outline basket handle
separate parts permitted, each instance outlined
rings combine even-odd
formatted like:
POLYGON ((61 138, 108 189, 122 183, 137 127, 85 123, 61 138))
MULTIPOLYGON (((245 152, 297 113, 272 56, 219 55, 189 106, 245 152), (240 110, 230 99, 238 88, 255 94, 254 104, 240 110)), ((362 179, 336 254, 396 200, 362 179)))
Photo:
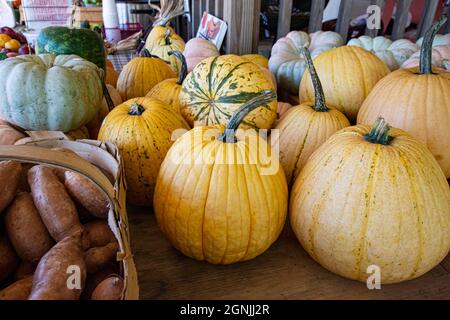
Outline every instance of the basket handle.
POLYGON ((116 204, 114 187, 106 176, 98 168, 87 161, 77 156, 71 154, 40 147, 23 145, 19 146, 0 145, 0 160, 12 160, 31 163, 42 164, 74 171, 84 176, 94 183, 102 190, 105 192, 109 199, 111 204, 116 204))

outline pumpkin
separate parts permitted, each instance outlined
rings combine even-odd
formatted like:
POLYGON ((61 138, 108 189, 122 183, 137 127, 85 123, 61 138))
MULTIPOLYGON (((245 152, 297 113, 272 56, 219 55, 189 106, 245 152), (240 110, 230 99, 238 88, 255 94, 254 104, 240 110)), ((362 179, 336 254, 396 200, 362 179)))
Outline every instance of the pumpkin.
POLYGON ((37 54, 51 53, 57 55, 77 55, 96 64, 100 68, 104 70, 106 69, 106 50, 104 42, 102 38, 98 33, 88 29, 73 29, 65 27, 55 26, 50 26, 41 30, 37 38, 36 48, 37 54))
POLYGON ((173 18, 184 13, 184 7, 183 0, 161 0, 161 7, 151 4, 150 5, 151 7, 159 12, 157 19, 153 22, 153 27, 146 40, 145 47, 151 54, 169 62, 173 70, 179 75, 182 67, 181 62, 174 56, 168 53, 172 51, 178 51, 183 52, 185 47, 185 41, 178 35, 174 31, 168 24, 173 18))
POLYGON ((361 36, 361 37, 350 40, 347 45, 360 47, 373 53, 383 61, 388 66, 390 70, 398 70, 402 64, 416 52, 419 50, 419 46, 407 39, 401 39, 394 41, 382 36, 379 36, 374 38, 367 36, 361 36))
MULTIPOLYGON (((110 110, 107 102, 104 96, 100 110, 96 117, 90 122, 86 126, 89 132, 90 139, 97 139, 100 128, 105 117, 109 114, 110 110)), ((118 106, 122 103, 122 99, 119 92, 111 85, 107 84, 106 86, 112 100, 114 107, 118 106)))
POLYGON ((129 100, 113 109, 105 119, 99 133, 98 140, 112 142, 119 148, 124 164, 127 186, 127 199, 131 204, 149 206, 152 202, 155 184, 160 165, 173 142, 172 135, 176 129, 189 129, 188 125, 181 116, 171 111, 171 108, 159 100, 151 98, 138 98, 129 100))
MULTIPOLYGON (((323 53, 314 60, 315 66, 322 83, 326 99, 330 105, 336 107, 339 111, 343 112, 350 121, 355 121, 359 110, 363 102, 376 83, 390 72, 386 64, 373 54, 361 48, 353 46, 343 46, 323 53)), ((308 71, 306 71, 300 85, 300 103, 308 101, 314 101, 315 94, 310 75, 308 71)))
POLYGON ((0 119, 0 145, 13 145, 18 141, 26 137, 23 133, 17 130, 10 125, 6 122, 0 119))
POLYGON ((278 101, 278 105, 277 112, 278 119, 279 119, 293 106, 290 103, 278 101))
POLYGON ((439 163, 447 178, 450 178, 450 141, 449 137, 450 127, 450 114, 449 110, 450 102, 450 73, 443 69, 437 68, 432 68, 432 61, 431 57, 433 37, 439 28, 447 20, 445 15, 427 32, 421 51, 420 68, 404 69, 399 69, 380 81, 366 99, 358 115, 358 124, 369 124, 381 116, 394 126, 406 131, 422 142, 426 144, 439 163))
POLYGON ((113 87, 117 87, 117 83, 118 79, 119 76, 110 60, 107 60, 106 63, 106 76, 105 80, 106 84, 112 85, 113 87))
POLYGON ((211 57, 215 57, 220 55, 219 51, 215 45, 211 42, 205 39, 197 38, 191 38, 186 44, 185 49, 183 53, 185 57, 187 64, 188 72, 191 72, 199 63, 207 58, 211 57))
POLYGON ((175 72, 162 60, 157 57, 150 54, 145 48, 142 53, 142 56, 134 58, 126 64, 119 76, 117 84, 117 88, 124 101, 132 98, 143 97, 158 83, 166 79, 175 78, 176 76, 175 72))
POLYGON ((46 130, 67 132, 85 125, 95 117, 100 107, 102 99, 102 82, 100 76, 100 71, 96 65, 75 55, 60 55, 45 54, 41 55, 25 55, 12 58, 0 62, 0 96, 4 97, 0 109, 0 116, 4 118, 9 122, 27 130, 45 131, 46 130))
POLYGON ((450 251, 450 196, 448 184, 436 161, 424 145, 400 129, 390 128, 383 119, 379 119, 374 126, 360 125, 343 129, 331 137, 310 157, 292 188, 290 204, 290 220, 292 228, 305 250, 320 264, 327 269, 344 277, 365 282, 370 275, 367 268, 373 264, 381 269, 381 283, 395 283, 419 277, 439 264, 450 251))
MULTIPOLYGON (((181 113, 191 126, 202 125, 227 124, 233 113, 247 101, 252 98, 259 95, 262 90, 275 90, 274 86, 264 73, 260 67, 235 55, 223 55, 223 56, 207 58, 195 67, 183 83, 180 100, 181 113)), ((270 129, 276 117, 277 102, 273 101, 251 112, 242 123, 242 128, 255 128, 270 129)))
POLYGON ((245 54, 247 55, 242 55, 241 57, 246 60, 254 63, 260 66, 260 67, 268 69, 269 67, 269 61, 265 56, 258 54, 245 54))
POLYGON ((289 185, 291 185, 303 167, 309 156, 333 134, 341 129, 350 125, 348 119, 339 111, 335 108, 326 104, 323 90, 312 61, 311 54, 307 48, 302 48, 309 71, 311 75, 315 90, 315 102, 307 102, 289 109, 276 125, 274 130, 278 130, 277 134, 272 133, 270 140, 273 148, 278 147, 280 155, 280 161, 283 167, 289 185))
POLYGON ((214 264, 228 264, 252 259, 265 251, 276 240, 283 228, 286 216, 288 193, 285 177, 275 154, 269 153, 269 160, 273 169, 269 172, 265 172, 266 164, 261 162, 261 158, 256 156, 259 150, 271 150, 266 141, 253 130, 246 131, 245 137, 235 134, 240 123, 249 111, 263 104, 268 104, 277 96, 273 93, 264 92, 263 96, 257 96, 241 107, 233 116, 226 128, 222 125, 209 127, 203 126, 194 128, 176 141, 169 151, 161 166, 157 181, 154 200, 154 210, 159 227, 172 244, 186 256, 199 260, 205 260, 214 264))
POLYGON ((157 84, 153 88, 146 96, 158 99, 162 101, 168 105, 172 107, 175 112, 180 113, 180 107, 179 96, 182 88, 182 84, 187 75, 187 70, 186 61, 182 53, 178 51, 170 52, 170 54, 175 56, 182 62, 182 66, 179 78, 167 79, 157 84))
MULTIPOLYGON (((446 33, 448 34, 436 34, 432 44, 433 47, 437 46, 446 45, 450 45, 450 33, 446 33)), ((420 37, 416 42, 419 47, 422 47, 424 39, 424 37, 420 37)))
MULTIPOLYGON (((450 59, 450 45, 439 45, 441 46, 436 46, 432 48, 432 65, 435 67, 441 68, 445 68, 445 61, 449 59, 450 59)), ((420 51, 419 51, 415 53, 410 57, 410 58, 403 63, 402 68, 411 68, 418 67, 420 63, 420 51)))
POLYGON ((344 45, 344 41, 338 33, 329 31, 324 32, 319 31, 309 35, 302 31, 291 31, 284 37, 279 39, 272 48, 271 55, 269 62, 269 70, 275 75, 279 87, 293 94, 297 95, 299 91, 299 85, 306 67, 305 61, 300 49, 305 46, 309 48, 313 57, 317 56, 321 53, 330 49, 344 45))

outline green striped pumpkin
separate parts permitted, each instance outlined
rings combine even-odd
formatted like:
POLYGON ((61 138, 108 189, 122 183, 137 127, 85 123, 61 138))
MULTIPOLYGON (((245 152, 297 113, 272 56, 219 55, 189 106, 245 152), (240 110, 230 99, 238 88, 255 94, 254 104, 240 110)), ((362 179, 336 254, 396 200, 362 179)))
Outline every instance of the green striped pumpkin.
MULTIPOLYGON (((226 125, 234 112, 244 103, 257 96, 264 90, 275 90, 273 83, 268 79, 259 66, 236 55, 223 55, 223 56, 207 58, 197 65, 184 81, 180 97, 180 111, 191 126, 222 124, 226 125)), ((270 129, 277 116, 277 102, 273 101, 254 110, 245 118, 241 125, 243 129, 251 128, 264 129, 270 129)))

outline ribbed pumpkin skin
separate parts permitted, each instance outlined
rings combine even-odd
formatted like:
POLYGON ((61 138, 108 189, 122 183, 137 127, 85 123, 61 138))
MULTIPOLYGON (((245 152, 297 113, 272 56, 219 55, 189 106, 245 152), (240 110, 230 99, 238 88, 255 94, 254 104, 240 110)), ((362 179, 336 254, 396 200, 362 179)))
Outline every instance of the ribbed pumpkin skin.
POLYGON ((220 53, 216 46, 211 42, 207 40, 199 38, 191 38, 186 44, 185 49, 183 53, 186 59, 188 70, 190 73, 196 66, 196 65, 205 59, 211 57, 219 56, 220 53))
POLYGON ((450 246, 450 197, 448 184, 436 161, 425 147, 403 131, 391 128, 391 134, 394 138, 388 146, 366 142, 362 136, 370 131, 370 127, 362 125, 344 129, 334 135, 311 156, 298 177, 291 192, 290 209, 290 217, 291 225, 298 239, 309 254, 324 267, 333 272, 345 277, 365 282, 370 274, 366 273, 368 265, 380 266, 382 283, 394 283, 416 278, 435 267, 448 253, 450 246))
MULTIPOLYGON (((355 121, 357 116, 358 111, 366 97, 378 81, 390 72, 386 64, 373 54, 362 48, 351 46, 343 46, 322 53, 314 59, 314 63, 323 86, 327 103, 334 106, 340 111, 344 113, 350 121, 355 121)), ((314 90, 309 72, 305 71, 300 86, 300 102, 314 101, 314 90)))
POLYGON ((60 55, 44 54, 42 55, 26 55, 8 59, 0 62, 0 116, 4 118, 9 122, 27 130, 42 130, 61 131, 65 132, 76 129, 86 124, 96 116, 99 110, 103 95, 98 66, 75 55, 60 55))
MULTIPOLYGON (((234 111, 247 101, 256 96, 263 90, 275 90, 273 84, 259 66, 234 55, 223 55, 225 56, 207 58, 196 66, 183 83, 180 99, 181 113, 191 126, 223 124, 227 124, 234 111)), ((241 128, 255 128, 270 129, 276 117, 277 102, 273 101, 269 104, 253 110, 243 121, 241 128)))
POLYGON ((121 95, 123 100, 127 100, 139 97, 143 97, 158 83, 166 79, 175 78, 176 76, 175 72, 171 68, 171 67, 162 60, 157 58, 138 57, 131 60, 123 69, 119 76, 117 84, 117 88, 121 95))
POLYGON ((185 44, 184 40, 169 27, 155 26, 150 33, 146 41, 145 48, 148 49, 151 54, 156 56, 164 60, 169 62, 172 69, 178 76, 181 69, 181 64, 179 60, 174 56, 170 56, 168 53, 171 51, 178 51, 183 52, 185 48, 185 44), (168 39, 170 44, 166 44, 164 37, 165 37, 165 32, 170 28, 171 33, 168 39))
POLYGON ((289 185, 291 185, 300 172, 303 166, 312 153, 326 141, 331 135, 344 128, 350 126, 348 119, 340 112, 328 106, 330 109, 325 112, 318 112, 314 110, 312 103, 307 103, 290 108, 284 115, 277 124, 275 129, 279 130, 278 135, 271 135, 271 145, 278 144, 280 152, 280 161, 283 167, 289 185))
POLYGON ((433 68, 434 75, 418 75, 419 68, 412 69, 401 69, 394 72, 379 82, 364 102, 358 115, 358 123, 368 124, 374 121, 378 116, 382 116, 393 126, 403 129, 425 144, 438 161, 447 178, 450 178, 450 114, 449 110, 450 102, 450 74, 442 69, 433 68))
POLYGON ((127 191, 127 199, 131 204, 149 206, 152 202, 154 189, 158 172, 161 164, 167 152, 172 144, 172 133, 178 129, 190 129, 181 116, 176 114, 170 110, 170 107, 156 99, 146 98, 140 98, 138 99, 132 99, 118 106, 105 118, 99 134, 99 140, 112 142, 116 144, 121 152, 125 170, 128 190, 127 191), (135 101, 144 107, 145 111, 140 116, 136 115, 129 115, 130 107, 135 101))
MULTIPOLYGON (((196 127, 181 137, 172 147, 162 165, 158 178, 155 192, 154 205, 155 214, 160 228, 173 245, 184 254, 198 260, 204 260, 216 264, 227 264, 251 259, 264 252, 276 240, 283 228, 286 216, 288 191, 284 174, 280 165, 276 174, 262 175, 259 170, 263 167, 259 161, 255 164, 226 164, 226 157, 234 152, 236 159, 246 159, 244 154, 249 152, 250 147, 247 142, 241 140, 236 143, 224 143, 215 139, 206 139, 205 134, 212 127, 196 127), (202 157, 211 161, 201 162, 202 157)), ((217 133, 223 132, 224 126, 216 126, 217 133)), ((266 144, 262 138, 257 138, 261 144, 266 144)))
POLYGON ((178 83, 178 79, 172 78, 174 79, 167 79, 157 84, 153 88, 146 96, 149 97, 161 100, 168 105, 172 107, 175 112, 180 113, 180 106, 179 97, 182 87, 178 83))

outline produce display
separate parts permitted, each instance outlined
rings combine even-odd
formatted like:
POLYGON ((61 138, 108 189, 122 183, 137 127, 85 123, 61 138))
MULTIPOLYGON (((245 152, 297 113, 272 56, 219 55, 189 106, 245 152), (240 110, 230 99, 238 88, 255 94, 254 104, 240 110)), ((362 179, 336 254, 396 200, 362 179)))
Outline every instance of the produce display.
POLYGON ((345 115, 332 106, 326 104, 325 98, 321 83, 314 66, 310 52, 307 48, 302 48, 306 63, 312 79, 315 92, 315 103, 307 102, 289 109, 280 120, 275 127, 279 134, 271 137, 271 144, 279 146, 280 156, 280 161, 283 167, 289 185, 292 185, 310 155, 333 134, 341 129, 351 125, 345 115))
POLYGON ((171 67, 175 71, 177 75, 180 75, 182 67, 182 63, 176 56, 169 54, 172 51, 178 51, 183 52, 185 48, 185 41, 177 34, 174 31, 168 24, 174 18, 184 13, 184 4, 183 0, 160 0, 160 8, 156 5, 150 4, 151 7, 158 11, 157 19, 153 23, 153 27, 146 40, 145 47, 151 54, 169 62, 171 67))
MULTIPOLYGON (((253 110, 264 104, 268 104, 277 97, 272 91, 264 91, 246 103, 236 111, 226 127, 222 125, 212 127, 200 126, 183 135, 171 148, 161 166, 157 181, 154 200, 155 215, 162 231, 173 245, 184 254, 198 260, 204 260, 216 264, 228 264, 251 259, 263 253, 278 237, 283 228, 286 216, 288 195, 286 180, 281 167, 274 164, 276 171, 271 174, 261 174, 262 162, 250 163, 246 149, 256 148, 256 144, 251 144, 246 140, 235 136, 235 131, 246 116, 253 110), (241 159, 242 163, 228 163, 224 161, 231 155, 241 159), (192 187, 185 188, 186 184, 192 187)), ((256 135, 255 139, 261 144, 266 144, 265 140, 256 135)), ((273 161, 278 162, 277 158, 273 156, 273 161)))
POLYGON ((303 56, 301 52, 301 48, 308 47, 313 57, 314 58, 323 52, 344 45, 344 41, 338 33, 329 31, 325 32, 319 31, 309 35, 302 31, 291 31, 284 37, 279 39, 272 48, 271 56, 269 62, 269 70, 275 75, 278 85, 282 88, 293 94, 297 95, 299 91, 299 87, 303 74, 306 69, 306 64, 303 56))
POLYGON ((34 52, 32 48, 28 44, 26 39, 21 33, 17 32, 12 29, 8 27, 0 27, 0 61, 9 57, 14 57, 18 55, 26 55, 34 52))
MULTIPOLYGON (((367 96, 380 79, 389 74, 389 69, 383 61, 373 54, 366 50, 355 46, 343 46, 321 53, 314 61, 317 72, 323 86, 325 97, 329 104, 334 106, 346 116, 351 122, 355 121, 360 108, 367 96)), ((300 102, 314 101, 315 92, 311 80, 311 76, 306 70, 300 85, 300 102)))
POLYGON ((28 130, 53 130, 66 132, 80 127, 86 124, 96 116, 100 107, 103 94, 101 81, 98 67, 94 64, 74 55, 63 55, 57 56, 49 54, 29 55, 10 58, 0 63, 0 96, 4 98, 0 106, 0 116, 15 125, 28 130))
POLYGON ((450 114, 449 110, 450 102, 450 73, 443 69, 432 67, 432 47, 433 39, 437 32, 446 21, 446 15, 442 17, 427 33, 421 49, 419 68, 397 70, 380 81, 375 87, 364 102, 358 115, 358 123, 367 124, 374 121, 378 116, 382 116, 393 126, 405 130, 420 141, 426 144, 440 165, 446 177, 450 179, 450 139, 448 139, 450 130, 450 114))
MULTIPOLYGON (((0 181, 9 181, 0 185, 0 219, 4 227, 0 233, 0 300, 76 300, 81 299, 110 300, 114 299, 119 300, 123 298, 124 284, 116 257, 120 250, 118 242, 107 222, 110 206, 109 199, 93 182, 77 172, 40 165, 33 165, 11 161, 0 161, 0 181), (70 266, 77 266, 79 270, 81 289, 67 287, 70 266), (28 176, 28 191, 19 183, 22 175, 28 176), (115 289, 108 294, 104 291, 108 288, 115 289)), ((74 152, 68 149, 54 149, 80 159, 74 152)))
MULTIPOLYGON (((242 104, 259 95, 262 90, 275 90, 273 84, 259 66, 236 55, 225 55, 217 57, 210 57, 199 63, 187 77, 183 84, 180 96, 181 112, 191 126, 222 124, 226 125, 233 114, 242 104)), ((241 128, 251 128, 270 129, 277 116, 277 101, 273 101, 250 112, 242 122, 241 128)))
POLYGON ((372 52, 384 62, 385 62, 391 71, 399 69, 406 60, 410 58, 413 54, 419 50, 419 46, 407 39, 401 39, 394 41, 382 36, 372 38, 368 36, 362 36, 358 38, 350 40, 347 45, 360 47, 372 52))
POLYGON ((105 118, 99 134, 99 140, 112 142, 117 145, 121 153, 124 163, 128 190, 127 199, 131 204, 151 206, 157 176, 160 166, 173 142, 172 135, 175 130, 182 129, 186 130, 190 128, 185 120, 170 107, 162 101, 152 98, 138 98, 129 100, 118 106, 105 118))
POLYGON ((290 202, 290 220, 292 228, 305 250, 325 268, 344 277, 365 282, 367 278, 367 266, 374 265, 380 266, 382 283, 396 283, 418 277, 439 264, 450 250, 450 196, 448 184, 437 162, 425 146, 403 131, 389 127, 384 119, 378 119, 373 126, 361 125, 344 129, 332 136, 309 158, 292 188, 290 202))

